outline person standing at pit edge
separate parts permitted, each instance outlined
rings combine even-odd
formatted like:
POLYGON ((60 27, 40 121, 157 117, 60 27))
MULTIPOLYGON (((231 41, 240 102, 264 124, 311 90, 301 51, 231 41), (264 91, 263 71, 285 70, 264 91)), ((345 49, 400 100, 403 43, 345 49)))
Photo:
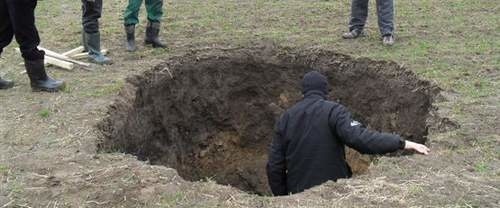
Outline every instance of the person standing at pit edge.
POLYGON ((82 42, 86 52, 88 52, 89 60, 97 64, 103 65, 108 64, 112 64, 112 60, 103 55, 101 51, 99 25, 98 19, 101 17, 103 1, 101 0, 82 0, 82 24, 83 28, 82 35, 82 42))
MULTIPOLYGON (((160 26, 161 26, 160 22, 163 15, 163 0, 144 0, 147 12, 147 16, 148 22, 146 30, 145 44, 150 45, 154 48, 166 48, 166 46, 159 38, 160 26)), ((132 52, 137 49, 135 41, 135 26, 139 21, 138 17, 141 4, 143 0, 129 0, 129 3, 124 13, 124 23, 127 41, 126 44, 127 51, 132 52)))
MULTIPOLYGON (((377 13, 379 29, 382 36, 383 45, 390 46, 394 44, 395 40, 393 32, 394 28, 394 0, 376 0, 377 13)), ((343 34, 343 39, 353 39, 364 36, 366 34, 363 30, 367 19, 368 13, 368 4, 369 0, 352 0, 351 11, 351 17, 349 25, 349 32, 343 34)))
MULTIPOLYGON (((35 25, 35 9, 37 4, 37 0, 0 0, 0 55, 5 47, 10 44, 14 36, 19 45, 22 56, 24 60, 24 64, 31 83, 31 87, 33 91, 41 91, 56 92, 64 88, 65 84, 63 81, 53 79, 47 75, 44 64, 44 60, 45 52, 37 48, 40 42, 39 34, 35 25)), ((5 89, 13 87, 14 83, 11 81, 0 79, 0 89, 5 89)))
POLYGON ((267 166, 267 174, 272 193, 277 196, 297 193, 330 180, 335 181, 340 178, 348 178, 352 176, 351 170, 345 159, 345 145, 350 147, 364 154, 382 154, 396 151, 400 149, 413 150, 422 154, 429 154, 429 150, 426 146, 409 141, 404 140, 398 135, 382 133, 366 129, 358 122, 352 119, 348 110, 342 105, 327 100, 328 88, 327 78, 316 71, 311 71, 304 76, 302 84, 303 99, 284 113, 276 125, 275 135, 270 148, 269 159, 267 166))

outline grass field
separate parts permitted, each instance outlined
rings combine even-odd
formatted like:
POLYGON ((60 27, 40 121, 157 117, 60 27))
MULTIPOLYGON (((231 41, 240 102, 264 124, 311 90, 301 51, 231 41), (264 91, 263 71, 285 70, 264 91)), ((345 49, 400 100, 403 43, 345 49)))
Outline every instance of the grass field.
MULTIPOLYGON (((0 207, 335 207, 340 206, 363 207, 500 207, 500 17, 500 5, 494 0, 442 0, 396 1, 396 45, 392 47, 382 46, 376 23, 374 1, 370 3, 370 15, 367 29, 368 37, 356 40, 344 40, 339 36, 346 31, 349 17, 350 1, 316 0, 256 0, 252 1, 232 0, 174 0, 165 2, 165 19, 162 29, 163 38, 169 45, 168 49, 156 50, 139 45, 139 52, 125 53, 122 16, 127 0, 105 1, 101 30, 104 47, 109 49, 116 64, 98 68, 94 71, 76 70, 70 72, 49 68, 51 74, 68 82, 68 89, 58 94, 32 93, 19 56, 15 51, 16 43, 7 47, 0 61, 0 76, 15 80, 17 84, 14 89, 0 92, 0 207), (265 42, 287 47, 328 49, 357 57, 367 57, 379 60, 393 60, 443 88, 442 98, 435 104, 440 115, 457 123, 461 128, 445 132, 431 131, 429 144, 432 150, 431 156, 382 157, 371 166, 370 173, 351 180, 329 183, 295 196, 277 198, 249 195, 235 189, 217 185, 211 181, 207 183, 183 181, 172 169, 148 165, 124 154, 97 154, 95 149, 96 133, 94 126, 103 116, 129 75, 140 74, 170 57, 212 48, 234 48, 251 46, 265 42)), ((80 0, 44 0, 38 2, 37 23, 43 46, 61 52, 80 46, 81 34, 80 0)), ((145 12, 141 10, 141 21, 137 36, 142 44, 145 22, 145 12)))

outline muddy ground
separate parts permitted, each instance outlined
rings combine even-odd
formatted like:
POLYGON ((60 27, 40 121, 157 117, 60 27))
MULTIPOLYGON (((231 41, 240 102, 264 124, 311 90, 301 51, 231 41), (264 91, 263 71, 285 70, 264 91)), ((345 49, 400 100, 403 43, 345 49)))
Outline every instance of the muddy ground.
MULTIPOLYGON (((110 50, 115 62, 113 66, 95 67, 95 71, 80 70, 68 71, 49 68, 51 74, 68 82, 68 90, 57 94, 31 93, 28 82, 13 44, 6 49, 0 61, 0 76, 16 80, 17 84, 14 89, 0 92, 0 207, 341 207, 499 207, 500 168, 499 95, 500 43, 496 34, 500 33, 498 18, 490 18, 500 12, 495 1, 437 0, 414 2, 398 2, 396 9, 397 29, 397 44, 391 48, 381 46, 376 25, 375 7, 372 1, 367 31, 368 37, 353 41, 342 40, 340 36, 346 29, 350 3, 346 1, 216 1, 166 1, 166 22, 162 26, 163 38, 170 44, 167 50, 156 50, 139 45, 139 52, 126 54, 123 45, 123 31, 121 17, 126 0, 105 1, 101 26, 104 46, 110 50), (397 81, 378 82, 373 94, 380 95, 387 89, 378 85, 408 85, 408 89, 389 89, 386 93, 401 92, 403 97, 434 92, 419 89, 419 85, 437 86, 443 90, 434 99, 429 119, 424 124, 419 120, 411 125, 404 119, 395 124, 371 121, 376 115, 362 117, 369 109, 355 108, 357 100, 347 101, 340 92, 333 92, 331 96, 353 109, 362 113, 359 117, 374 128, 393 130, 392 125, 415 126, 416 132, 408 131, 408 135, 420 135, 421 128, 428 125, 427 144, 433 149, 430 156, 409 155, 379 157, 372 161, 366 159, 368 170, 352 179, 326 183, 300 194, 284 197, 271 197, 249 194, 237 188, 219 185, 220 179, 208 177, 199 182, 181 179, 189 169, 160 167, 161 158, 138 154, 140 160, 132 154, 119 153, 119 145, 112 151, 104 146, 98 147, 104 140, 97 126, 108 117, 108 106, 129 102, 137 92, 125 78, 162 72, 161 78, 170 80, 164 68, 181 69, 165 60, 189 62, 200 54, 219 55, 229 57, 224 51, 254 48, 263 42, 279 45, 282 56, 304 54, 309 57, 298 57, 296 64, 282 68, 274 66, 270 67, 273 72, 279 69, 294 71, 299 65, 314 66, 314 54, 324 60, 345 59, 354 63, 365 63, 375 71, 379 65, 390 66, 390 71, 379 70, 366 80, 384 79, 397 81)), ((78 46, 80 39, 80 2, 69 0, 39 0, 37 18, 43 46, 62 52, 78 46)), ((260 105, 276 102, 275 91, 272 95, 260 97, 251 104, 260 105)), ((241 137, 245 132, 230 131, 215 137, 224 139, 241 137)), ((142 11, 137 42, 143 41, 145 16, 142 11)), ((181 76, 179 71, 173 70, 174 79, 188 83, 204 80, 185 80, 190 76, 181 76)), ((279 79, 289 87, 298 77, 290 75, 290 79, 279 79)), ((399 109, 392 109, 379 116, 393 120, 389 114, 399 109)), ((332 85, 342 82, 330 74, 332 85)), ((173 84, 158 86, 163 88, 178 87, 173 84)), ((186 102, 179 99, 172 103, 181 105, 186 102)), ((198 101, 210 104, 211 100, 203 98, 198 101)), ((141 79, 131 78, 132 83, 140 83, 141 79)), ((299 95, 291 93, 289 102, 299 95)), ((235 118, 228 126, 239 124, 235 118)), ((226 90, 219 98, 232 93, 226 90)), ((143 95, 154 96, 152 90, 143 95)), ((329 63, 315 63, 319 66, 325 66, 329 63)), ((207 79, 215 76, 207 72, 207 79)), ((356 68, 346 67, 347 72, 356 68)), ((193 91, 197 88, 182 88, 193 91)), ((344 90, 347 86, 336 86, 344 90)), ((221 116, 215 113, 213 119, 221 116)), ((232 110, 230 105, 223 108, 232 110)), ((396 118, 405 114, 395 114, 396 118)))

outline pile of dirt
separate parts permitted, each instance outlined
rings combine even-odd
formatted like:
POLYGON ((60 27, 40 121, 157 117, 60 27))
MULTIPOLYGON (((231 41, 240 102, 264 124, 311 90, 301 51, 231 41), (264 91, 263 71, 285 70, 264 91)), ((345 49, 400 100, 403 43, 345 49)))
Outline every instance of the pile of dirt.
MULTIPOLYGON (((246 191, 259 194, 269 194, 265 172, 268 147, 272 138, 275 121, 283 111, 301 98, 300 82, 304 73, 313 69, 320 71, 327 76, 332 87, 330 99, 348 106, 358 120, 373 129, 397 133, 408 139, 422 143, 426 141, 427 122, 433 99, 438 90, 428 82, 420 80, 411 72, 392 62, 357 59, 329 51, 317 50, 300 51, 288 49, 262 48, 258 49, 244 49, 216 50, 191 54, 170 59, 142 75, 128 79, 128 83, 120 94, 118 99, 109 109, 109 116, 98 125, 104 135, 98 146, 101 151, 119 151, 135 155, 140 159, 174 168, 185 180, 199 180, 207 178, 222 184, 228 184, 246 191)), ((348 160, 356 175, 366 171, 370 163, 370 158, 352 151, 348 151, 348 160)))

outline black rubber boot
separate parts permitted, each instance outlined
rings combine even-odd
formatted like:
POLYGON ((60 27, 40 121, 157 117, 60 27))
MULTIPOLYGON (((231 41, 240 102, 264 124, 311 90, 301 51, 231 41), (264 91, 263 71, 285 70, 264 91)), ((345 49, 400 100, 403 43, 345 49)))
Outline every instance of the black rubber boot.
POLYGON ((14 82, 13 82, 9 80, 5 80, 0 77, 0 89, 8 89, 13 87, 14 86, 14 82))
POLYGON ((160 41, 162 40, 159 39, 160 23, 161 22, 153 22, 149 21, 146 29, 146 33, 145 44, 147 45, 151 44, 153 48, 166 48, 166 45, 160 41))
POLYGON ((132 52, 137 50, 136 44, 135 41, 135 25, 127 25, 129 26, 125 26, 126 37, 127 39, 126 45, 127 51, 132 52))
POLYGON ((84 45, 86 45, 88 49, 89 59, 91 61, 97 64, 103 65, 108 64, 112 64, 112 61, 101 53, 100 40, 100 33, 98 32, 96 33, 85 33, 84 36, 84 45))
POLYGON ((44 63, 44 59, 34 60, 25 60, 24 61, 28 76, 29 76, 32 90, 36 92, 40 91, 53 92, 57 92, 65 88, 65 84, 63 81, 53 79, 47 75, 45 70, 44 63))
POLYGON ((88 52, 88 46, 86 40, 86 34, 83 30, 82 33, 82 43, 84 48, 84 52, 88 52))

